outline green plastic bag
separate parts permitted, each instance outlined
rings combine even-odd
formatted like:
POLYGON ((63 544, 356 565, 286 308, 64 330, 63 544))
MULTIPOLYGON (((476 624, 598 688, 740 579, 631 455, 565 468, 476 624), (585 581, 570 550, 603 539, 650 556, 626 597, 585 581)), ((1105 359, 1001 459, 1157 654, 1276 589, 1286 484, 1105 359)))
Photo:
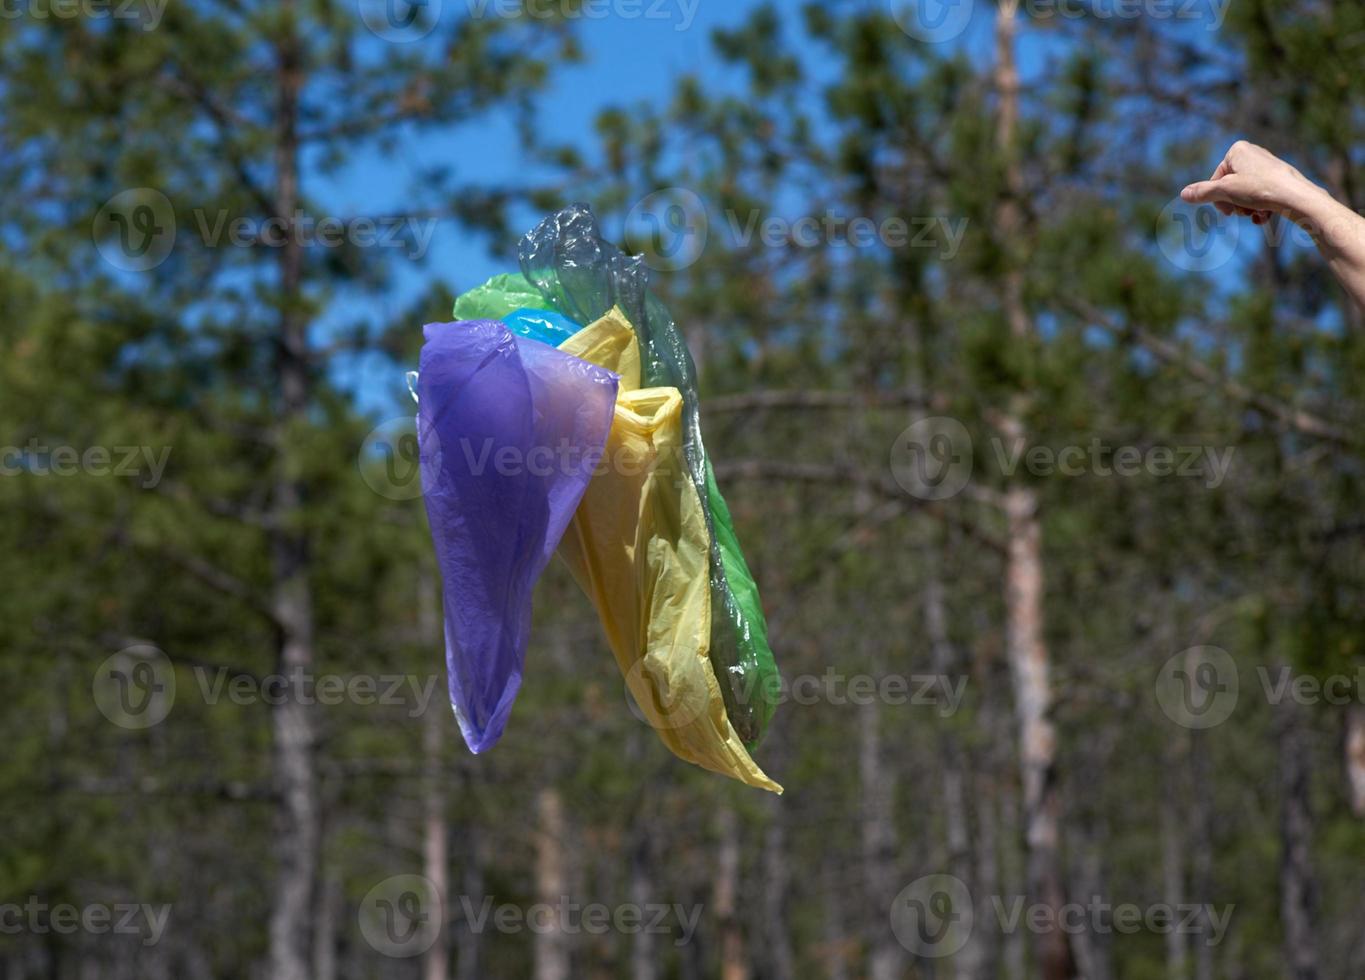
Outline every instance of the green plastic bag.
POLYGON ((460 295, 455 301, 453 315, 456 320, 499 320, 521 309, 550 309, 540 291, 523 276, 517 273, 496 275, 482 285, 460 295))
POLYGON ((699 492, 711 537, 710 572, 713 611, 710 659, 720 685, 730 723, 750 748, 762 739, 777 703, 780 679, 769 643, 756 583, 745 563, 727 506, 716 485, 702 439, 695 367, 682 335, 664 304, 648 290, 648 271, 641 257, 629 257, 601 237, 590 209, 576 203, 545 219, 520 243, 519 254, 523 276, 539 290, 541 300, 578 323, 592 323, 618 305, 637 333, 641 348, 641 386, 678 388, 683 398, 684 451, 689 475, 699 492))

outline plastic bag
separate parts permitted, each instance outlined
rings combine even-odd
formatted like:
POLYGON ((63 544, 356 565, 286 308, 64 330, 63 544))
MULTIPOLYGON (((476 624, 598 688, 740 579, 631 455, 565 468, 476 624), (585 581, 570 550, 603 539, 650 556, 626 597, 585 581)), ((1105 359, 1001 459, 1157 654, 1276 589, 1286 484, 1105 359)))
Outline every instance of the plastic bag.
POLYGON ((666 746, 680 758, 762 789, 782 791, 753 761, 729 719, 720 684, 707 656, 712 632, 712 610, 709 578, 710 540, 700 496, 685 470, 681 393, 673 387, 638 388, 639 347, 634 332, 617 310, 572 337, 562 349, 616 372, 622 378, 606 452, 559 547, 559 553, 598 612, 614 656, 637 705, 666 746))
POLYGON ((641 386, 640 349, 636 335, 631 325, 619 308, 615 308, 562 344, 560 350, 605 368, 619 376, 619 393, 637 389, 641 386))
POLYGON ((553 346, 559 346, 581 330, 581 325, 574 322, 558 312, 523 308, 500 317, 512 333, 553 346))
POLYGON ((425 503, 442 579, 450 697, 465 741, 475 754, 488 749, 500 739, 520 684, 531 623, 532 590, 581 501, 610 432, 618 381, 613 373, 541 343, 517 338, 500 321, 477 321, 427 325, 420 363, 418 432, 425 503))
POLYGON ((544 309, 547 305, 539 290, 520 274, 510 273, 494 276, 482 285, 459 296, 454 303, 453 316, 458 321, 481 320, 497 320, 523 309, 544 309))
POLYGON ((640 346, 642 386, 677 387, 683 399, 684 448, 688 474, 699 494, 710 537, 709 573, 713 608, 710 660, 721 685, 729 720, 746 745, 756 745, 767 729, 779 691, 779 676, 769 644, 756 584, 743 558, 728 508, 716 485, 702 440, 695 369, 685 341, 665 306, 648 289, 648 271, 641 257, 629 257, 600 237, 594 217, 586 206, 573 204, 541 222, 520 244, 519 257, 524 278, 535 285, 550 305, 579 323, 591 323, 618 306, 637 333, 640 346))

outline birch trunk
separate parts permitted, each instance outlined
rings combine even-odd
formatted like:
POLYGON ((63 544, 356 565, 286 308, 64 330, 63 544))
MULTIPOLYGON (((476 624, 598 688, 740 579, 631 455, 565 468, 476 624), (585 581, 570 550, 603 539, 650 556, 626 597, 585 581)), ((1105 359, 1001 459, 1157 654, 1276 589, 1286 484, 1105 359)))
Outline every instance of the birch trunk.
MULTIPOLYGON (((1050 716, 1052 701, 1049 652, 1044 639, 1043 612, 1044 584, 1041 523, 1037 493, 1030 485, 1015 483, 1003 494, 1008 538, 1005 591, 1007 656, 1011 665, 1020 745, 1028 889, 1031 901, 1051 908, 1056 923, 1065 899, 1060 858, 1060 805, 1055 772, 1056 735, 1050 716)), ((1019 115, 1019 79, 1014 51, 1017 29, 1018 0, 1001 0, 997 10, 995 87, 998 97, 997 146, 1006 167, 1006 193, 997 211, 997 228, 1007 255, 1018 251, 1023 230, 1019 202, 1024 190, 1015 137, 1019 115)), ((1023 271, 1013 256, 1007 260, 1002 285, 1003 307, 1014 341, 1021 349, 1032 342, 1035 331, 1025 303, 1023 271)), ((1058 928, 1036 936, 1035 956, 1041 980, 1067 980, 1076 973, 1068 936, 1058 928)), ((1022 391, 1013 401, 1001 427, 1014 452, 1027 446, 1024 419, 1028 406, 1028 395, 1022 391)))
MULTIPOLYGON (((1057 735, 1050 719, 1051 695, 1049 655, 1042 634, 1042 581, 1041 534, 1035 492, 1023 486, 1009 489, 1006 501, 1009 538, 1006 578, 1007 650, 1013 676, 1022 772, 1022 814, 1027 855, 1027 889, 1032 902, 1051 907, 1055 923, 1065 901, 1060 865, 1060 805, 1054 768, 1057 735)), ((1036 936, 1035 958, 1042 980, 1067 980, 1076 973, 1067 933, 1055 928, 1036 936)))

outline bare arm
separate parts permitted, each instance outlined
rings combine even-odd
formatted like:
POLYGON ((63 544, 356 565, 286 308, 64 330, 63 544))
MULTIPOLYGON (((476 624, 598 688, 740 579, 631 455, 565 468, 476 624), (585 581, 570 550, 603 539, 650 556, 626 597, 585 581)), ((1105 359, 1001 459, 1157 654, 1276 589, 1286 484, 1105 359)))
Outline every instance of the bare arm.
POLYGON ((1296 169, 1263 148, 1240 140, 1232 146, 1209 180, 1191 184, 1182 191, 1182 199, 1191 203, 1213 203, 1225 214, 1240 214, 1251 218, 1257 224, 1264 224, 1273 213, 1285 215, 1310 233, 1334 274, 1358 306, 1365 310, 1365 219, 1331 197, 1327 191, 1312 182, 1296 169))

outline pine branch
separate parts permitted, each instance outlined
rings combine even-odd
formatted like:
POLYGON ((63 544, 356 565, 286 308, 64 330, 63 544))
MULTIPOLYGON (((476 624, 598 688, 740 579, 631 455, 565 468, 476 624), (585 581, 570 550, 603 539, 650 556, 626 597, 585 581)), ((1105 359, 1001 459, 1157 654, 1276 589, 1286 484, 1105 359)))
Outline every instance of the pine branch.
POLYGON ((1122 339, 1134 340, 1160 360, 1184 371, 1192 377, 1235 401, 1253 408, 1298 432, 1346 446, 1355 447, 1356 439, 1336 423, 1275 399, 1269 395, 1252 389, 1234 379, 1222 376, 1206 363, 1188 354, 1178 346, 1137 325, 1118 323, 1098 309, 1083 301, 1068 301, 1073 311, 1095 325, 1122 339))
POLYGON ((797 410, 911 407, 940 410, 947 404, 943 396, 933 396, 914 388, 893 391, 864 393, 834 390, 761 390, 715 397, 704 401, 705 413, 732 413, 771 409, 792 409, 797 410))
MULTIPOLYGON (((917 510, 962 530, 964 534, 998 552, 1004 552, 1005 546, 1003 542, 940 501, 921 500, 914 498, 891 479, 873 479, 861 474, 854 468, 825 464, 795 463, 773 460, 747 459, 718 464, 715 468, 717 479, 760 480, 867 489, 885 499, 899 502, 907 510, 917 510)), ((998 507, 998 494, 988 488, 978 488, 970 485, 962 491, 971 499, 998 507)))

